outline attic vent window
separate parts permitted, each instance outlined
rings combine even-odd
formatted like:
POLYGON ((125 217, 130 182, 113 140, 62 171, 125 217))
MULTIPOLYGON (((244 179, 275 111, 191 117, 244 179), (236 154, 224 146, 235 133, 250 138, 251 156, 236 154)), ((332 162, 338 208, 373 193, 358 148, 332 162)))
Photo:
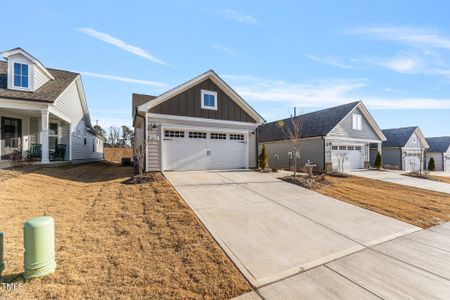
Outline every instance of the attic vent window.
POLYGON ((30 87, 29 86, 29 74, 28 69, 29 69, 27 64, 15 63, 14 62, 14 67, 13 82, 15 87, 26 88, 30 87))
POLYGON ((217 92, 204 90, 201 90, 201 108, 204 109, 217 110, 217 92))
POLYGON ((352 126, 353 130, 362 130, 362 116, 359 114, 353 114, 353 122, 352 126))

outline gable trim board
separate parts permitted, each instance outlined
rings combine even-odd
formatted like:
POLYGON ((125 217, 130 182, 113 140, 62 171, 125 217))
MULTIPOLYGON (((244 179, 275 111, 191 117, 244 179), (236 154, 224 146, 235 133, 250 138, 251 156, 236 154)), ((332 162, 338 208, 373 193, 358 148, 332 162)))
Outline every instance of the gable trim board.
POLYGON ((209 79, 212 81, 224 92, 238 105, 255 120, 255 123, 261 124, 265 122, 264 118, 263 118, 242 98, 224 81, 212 70, 206 72, 166 92, 150 101, 138 106, 137 110, 143 112, 149 112, 153 108, 164 102, 185 91, 203 81, 209 79))
MULTIPOLYGON (((147 171, 193 170, 214 169, 247 168, 256 167, 256 127, 265 120, 225 83, 214 71, 210 70, 170 90, 155 98, 149 97, 147 102, 136 107, 133 124, 140 135, 134 149, 142 148, 145 139, 145 166, 147 171), (218 111, 205 113, 206 109, 201 108, 201 93, 197 93, 197 89, 202 89, 205 84, 214 87, 211 91, 217 92, 218 111), (165 136, 165 130, 176 131, 172 136, 165 136), (225 103, 227 103, 227 109, 233 109, 234 114, 226 114, 225 103), (144 122, 139 122, 138 117, 144 117, 144 122), (187 103, 192 107, 189 111, 187 108, 187 103), (165 108, 161 107, 166 102, 165 108)), ((144 97, 141 93, 139 97, 144 97)))
MULTIPOLYGON (((345 171, 357 168, 367 168, 370 160, 369 144, 373 143, 380 144, 385 138, 381 130, 365 107, 363 103, 359 101, 330 108, 298 116, 296 116, 309 124, 303 124, 304 128, 310 128, 309 132, 303 133, 305 137, 301 138, 300 157, 298 161, 298 168, 303 167, 305 163, 309 161, 317 165, 315 170, 319 172, 337 170, 343 168, 345 171), (325 121, 336 122, 331 126, 323 125, 328 130, 315 130, 314 127, 318 119, 325 121), (354 113, 361 115, 361 128, 353 129, 352 122, 354 113), (316 119, 315 114, 322 115, 316 119), (321 134, 311 135, 316 132, 321 134), (339 119, 335 118, 339 115, 339 119)), ((273 125, 280 121, 276 121, 263 125, 258 128, 258 148, 260 149, 264 143, 269 153, 269 165, 285 168, 290 168, 293 166, 288 158, 290 152, 289 147, 290 142, 287 137, 282 134, 282 130, 273 125), (271 130, 272 132, 267 134, 264 130, 271 130)))

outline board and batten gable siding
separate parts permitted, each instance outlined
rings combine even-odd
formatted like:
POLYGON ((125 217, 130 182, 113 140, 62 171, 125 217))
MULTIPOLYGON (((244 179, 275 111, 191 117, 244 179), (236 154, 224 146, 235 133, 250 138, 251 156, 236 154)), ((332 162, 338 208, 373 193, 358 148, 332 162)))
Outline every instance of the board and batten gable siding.
POLYGON ((358 139, 375 140, 380 140, 377 134, 372 127, 359 108, 358 107, 351 113, 334 128, 328 135, 332 137, 342 137, 358 139), (353 114, 357 114, 361 115, 361 130, 353 130, 353 114))
MULTIPOLYGON (((316 164, 317 166, 314 170, 320 172, 324 170, 324 154, 325 149, 324 140, 320 137, 315 139, 307 139, 301 141, 300 153, 300 157, 297 161, 297 167, 302 169, 308 160, 312 163, 316 164)), ((290 142, 285 140, 286 141, 269 142, 265 142, 258 143, 258 155, 262 150, 262 146, 265 145, 268 154, 269 162, 269 167, 272 168, 288 169, 293 166, 293 160, 288 158, 288 152, 292 152, 292 147, 290 142)))
POLYGON ((206 79, 201 82, 181 93, 167 100, 156 106, 148 112, 152 113, 200 118, 222 120, 256 123, 257 122, 210 79, 206 79), (217 92, 217 110, 205 109, 201 109, 201 90, 205 90, 217 92))
POLYGON ((99 154, 93 153, 92 149, 93 145, 92 139, 93 135, 87 131, 86 118, 89 118, 84 113, 76 82, 77 81, 73 81, 58 99, 54 102, 55 107, 71 119, 72 124, 72 160, 77 161, 96 159, 101 159, 103 156, 102 152, 99 154), (86 133, 86 144, 84 144, 84 139, 86 133))

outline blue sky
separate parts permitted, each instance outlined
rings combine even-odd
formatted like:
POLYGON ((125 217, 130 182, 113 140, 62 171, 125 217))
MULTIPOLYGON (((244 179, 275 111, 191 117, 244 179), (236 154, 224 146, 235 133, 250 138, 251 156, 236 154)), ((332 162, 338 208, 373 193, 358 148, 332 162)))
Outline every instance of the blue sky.
POLYGON ((448 1, 177 1, 76 1, 26 1, 8 1, 2 4, 4 30, 0 41, 1 51, 20 46, 42 61, 45 66, 81 72, 93 121, 98 120, 103 127, 114 125, 131 124, 131 93, 159 94, 209 69, 213 69, 269 121, 289 116, 294 105, 304 112, 363 99, 381 128, 419 125, 427 136, 450 135, 450 22, 448 1))

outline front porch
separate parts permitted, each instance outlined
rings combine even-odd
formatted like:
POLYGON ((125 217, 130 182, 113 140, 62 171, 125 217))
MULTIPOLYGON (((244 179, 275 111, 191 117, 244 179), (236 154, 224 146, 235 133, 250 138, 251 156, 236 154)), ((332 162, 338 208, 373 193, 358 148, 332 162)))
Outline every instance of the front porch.
POLYGON ((19 159, 37 163, 47 164, 53 161, 71 161, 71 151, 70 147, 71 141, 71 124, 46 109, 37 110, 29 109, 0 108, 0 168, 6 164, 10 165, 10 161, 19 159))

